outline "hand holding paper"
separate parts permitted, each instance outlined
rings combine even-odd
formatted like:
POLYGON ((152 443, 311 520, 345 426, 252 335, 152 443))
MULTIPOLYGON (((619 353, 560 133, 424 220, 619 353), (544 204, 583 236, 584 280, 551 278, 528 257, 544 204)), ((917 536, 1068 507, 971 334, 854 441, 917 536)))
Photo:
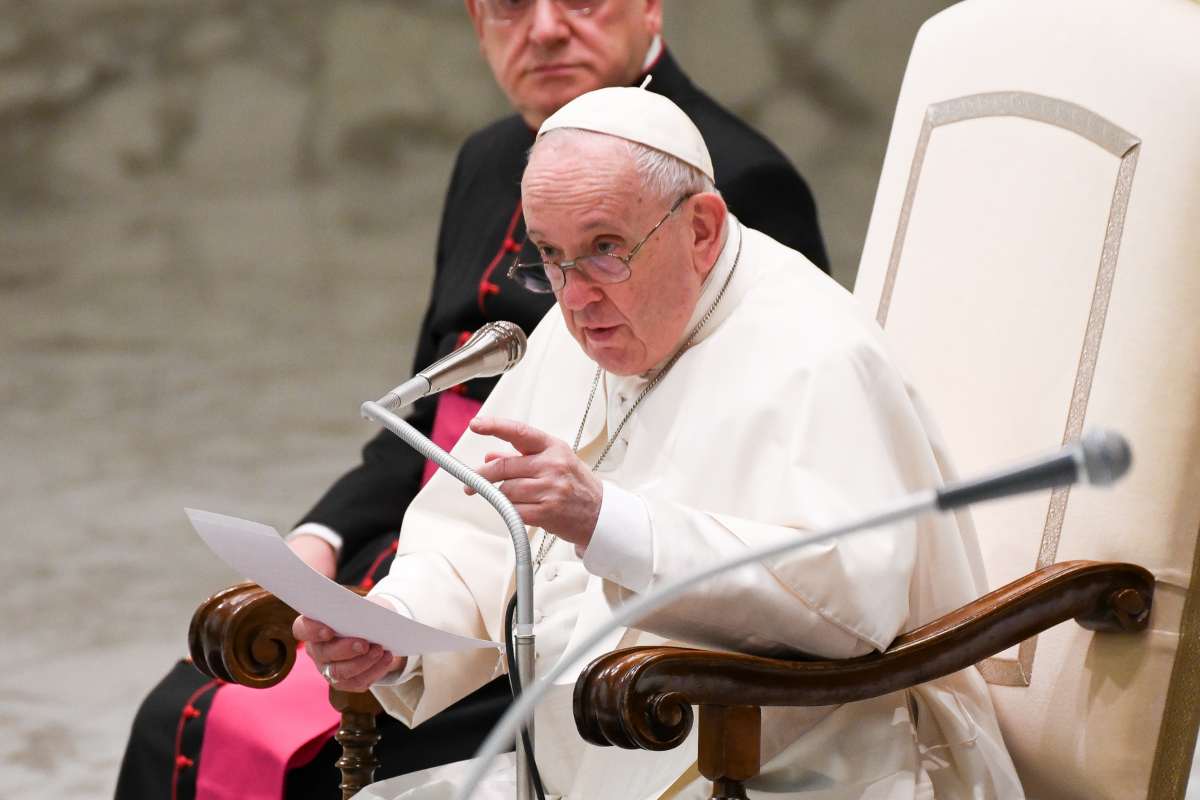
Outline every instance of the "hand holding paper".
POLYGON ((238 573, 257 583, 304 616, 321 622, 344 637, 357 637, 376 644, 393 654, 402 656, 500 646, 494 642, 461 636, 423 625, 358 595, 317 573, 296 556, 273 528, 259 523, 196 509, 185 509, 194 528, 210 549, 238 573))
MULTIPOLYGON (((297 641, 305 643, 308 654, 329 684, 344 691, 365 692, 375 683, 392 673, 400 674, 407 664, 408 656, 394 656, 380 646, 355 637, 341 637, 322 623, 301 615, 293 621, 292 632, 297 641)), ((378 597, 369 599, 383 605, 387 605, 378 597)))

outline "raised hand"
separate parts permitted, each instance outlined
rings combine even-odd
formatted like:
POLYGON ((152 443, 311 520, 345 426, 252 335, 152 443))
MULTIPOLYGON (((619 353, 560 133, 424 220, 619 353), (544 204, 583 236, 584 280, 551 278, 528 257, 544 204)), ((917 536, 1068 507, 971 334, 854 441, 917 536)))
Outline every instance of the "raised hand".
MULTIPOLYGON (((506 419, 481 417, 471 421, 470 429, 477 434, 496 437, 512 445, 517 452, 487 454, 485 464, 476 471, 490 482, 500 484, 500 490, 508 497, 527 524, 542 528, 581 547, 587 547, 596 525, 603 496, 603 485, 574 453, 567 443, 524 423, 506 419)), ((474 491, 466 488, 468 495, 474 491)))

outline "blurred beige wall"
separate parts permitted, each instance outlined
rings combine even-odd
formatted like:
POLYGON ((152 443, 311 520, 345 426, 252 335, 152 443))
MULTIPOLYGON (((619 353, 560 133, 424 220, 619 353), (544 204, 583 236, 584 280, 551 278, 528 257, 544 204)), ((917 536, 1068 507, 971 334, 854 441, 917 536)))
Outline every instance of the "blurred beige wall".
MULTIPOLYGON (((137 195, 244 193, 284 187, 299 194, 357 171, 394 185, 363 210, 369 225, 387 226, 413 202, 440 201, 448 159, 467 132, 505 112, 505 103, 479 57, 460 1, 443 0, 5 0, 0 7, 0 199, 17 214, 137 202, 137 195)), ((852 283, 899 82, 912 38, 921 21, 948 4, 945 0, 666 0, 667 43, 699 84, 777 141, 814 186, 837 277, 847 287, 852 283)))

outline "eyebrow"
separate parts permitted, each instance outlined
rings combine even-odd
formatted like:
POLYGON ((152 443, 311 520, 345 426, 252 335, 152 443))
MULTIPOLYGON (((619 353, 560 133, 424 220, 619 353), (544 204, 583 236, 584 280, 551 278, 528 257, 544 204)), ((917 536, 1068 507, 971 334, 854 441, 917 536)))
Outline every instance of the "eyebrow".
MULTIPOLYGON (((583 231, 588 232, 600 229, 611 229, 611 223, 608 221, 595 220, 591 222, 585 222, 582 227, 583 231)), ((542 232, 535 228, 529 228, 526 232, 528 237, 533 238, 540 238, 543 236, 542 232)), ((612 235, 622 238, 627 238, 622 234, 614 232, 612 235)))

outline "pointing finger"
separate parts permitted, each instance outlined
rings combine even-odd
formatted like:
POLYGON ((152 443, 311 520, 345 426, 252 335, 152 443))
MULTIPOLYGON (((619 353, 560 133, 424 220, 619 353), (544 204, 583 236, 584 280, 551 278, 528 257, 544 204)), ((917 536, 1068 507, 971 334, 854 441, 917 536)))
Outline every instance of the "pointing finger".
POLYGON ((496 437, 511 444, 521 453, 527 455, 538 453, 550 446, 556 440, 544 432, 525 423, 504 418, 478 417, 469 422, 471 430, 480 435, 496 437))

